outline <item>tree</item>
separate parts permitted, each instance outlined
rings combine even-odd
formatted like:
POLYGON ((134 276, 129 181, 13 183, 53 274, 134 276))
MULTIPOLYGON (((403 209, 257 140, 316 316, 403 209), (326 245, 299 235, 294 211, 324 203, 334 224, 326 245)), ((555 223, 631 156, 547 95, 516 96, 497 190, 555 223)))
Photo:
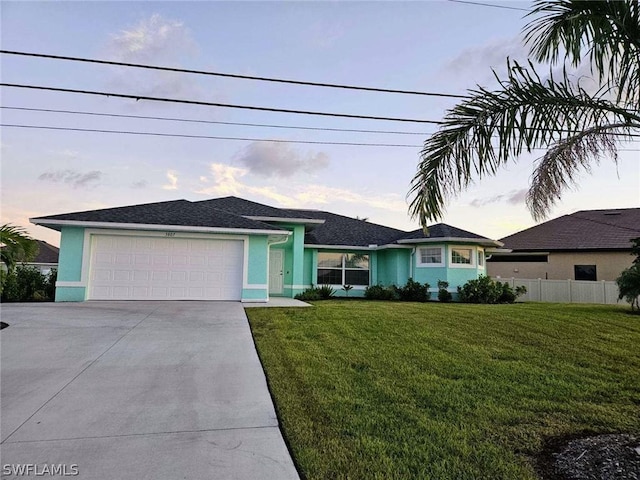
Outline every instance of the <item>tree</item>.
POLYGON ((12 270, 17 263, 29 261, 36 257, 38 250, 38 246, 36 241, 29 236, 24 228, 10 225, 11 224, 5 224, 0 227, 0 256, 1 260, 5 265, 8 270, 12 270))
POLYGON ((541 78, 530 61, 527 67, 508 60, 507 79, 498 79, 499 88, 493 91, 479 86, 470 92, 470 96, 447 112, 440 130, 425 141, 417 171, 408 196, 413 196, 409 211, 425 228, 428 221, 442 218, 447 201, 466 188, 475 176, 481 178, 492 175, 509 162, 516 160, 520 154, 540 148, 548 149, 536 166, 526 200, 527 205, 535 220, 543 219, 568 187, 575 185, 577 172, 598 163, 601 157, 608 154, 617 162, 617 151, 620 143, 630 139, 640 128, 640 9, 638 0, 616 1, 545 0, 535 2, 533 11, 527 15, 535 18, 524 28, 524 38, 534 60, 556 65, 561 57, 564 61, 563 74, 541 78), (566 64, 576 67, 586 60, 599 87, 595 93, 589 93, 567 73, 566 64))
MULTIPOLYGON (((38 245, 36 241, 32 239, 22 227, 13 226, 9 224, 0 225, 0 260, 5 266, 7 272, 11 273, 12 271, 19 262, 24 262, 32 260, 38 254, 38 245)), ((0 269, 0 293, 2 293, 6 277, 5 269, 0 269)))
POLYGON ((619 291, 618 301, 624 298, 631 306, 632 312, 635 308, 640 311, 640 238, 631 239, 632 245, 632 255, 636 256, 630 268, 624 270, 616 280, 619 291))

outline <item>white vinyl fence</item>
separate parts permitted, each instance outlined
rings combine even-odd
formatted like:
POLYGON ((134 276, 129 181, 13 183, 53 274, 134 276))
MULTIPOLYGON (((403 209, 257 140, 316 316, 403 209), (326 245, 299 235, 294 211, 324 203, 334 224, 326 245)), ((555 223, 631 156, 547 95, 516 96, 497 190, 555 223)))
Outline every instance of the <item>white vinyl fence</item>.
POLYGON ((554 302, 563 303, 581 303, 614 304, 618 303, 618 287, 614 281, 588 281, 566 280, 527 279, 507 278, 502 278, 498 277, 495 279, 503 282, 507 282, 513 287, 522 285, 527 288, 527 293, 517 299, 521 301, 554 302))

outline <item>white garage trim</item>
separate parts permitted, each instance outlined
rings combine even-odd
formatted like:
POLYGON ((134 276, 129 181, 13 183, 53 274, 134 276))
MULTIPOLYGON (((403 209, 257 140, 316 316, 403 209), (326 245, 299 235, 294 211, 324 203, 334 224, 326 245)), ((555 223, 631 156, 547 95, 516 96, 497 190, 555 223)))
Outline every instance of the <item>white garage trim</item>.
POLYGON ((204 300, 240 300, 246 275, 248 237, 198 235, 192 236, 177 235, 172 232, 141 235, 127 232, 109 233, 101 231, 89 235, 90 248, 88 252, 89 259, 87 267, 88 288, 87 299, 124 299, 141 300, 145 299, 204 300))

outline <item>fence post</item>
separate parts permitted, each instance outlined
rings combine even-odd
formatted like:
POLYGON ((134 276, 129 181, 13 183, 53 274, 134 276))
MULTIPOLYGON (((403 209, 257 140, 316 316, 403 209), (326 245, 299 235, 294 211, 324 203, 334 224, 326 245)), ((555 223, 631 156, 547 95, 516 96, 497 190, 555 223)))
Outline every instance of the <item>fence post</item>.
POLYGON ((569 303, 573 303, 572 286, 572 284, 571 279, 567 279, 568 286, 569 302, 569 303))
POLYGON ((538 301, 542 302, 542 279, 540 278, 538 278, 538 301))
POLYGON ((607 301, 607 294, 606 283, 603 279, 602 281, 602 285, 603 289, 602 288, 603 294, 603 303, 605 304, 609 303, 607 301))

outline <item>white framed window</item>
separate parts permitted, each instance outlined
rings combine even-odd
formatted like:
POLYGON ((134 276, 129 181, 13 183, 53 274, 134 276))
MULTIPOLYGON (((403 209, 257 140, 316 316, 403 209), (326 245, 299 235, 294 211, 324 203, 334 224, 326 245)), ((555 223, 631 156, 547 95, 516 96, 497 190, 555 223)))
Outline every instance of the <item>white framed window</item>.
POLYGON ((369 286, 369 254, 363 254, 323 252, 319 252, 318 257, 317 280, 319 285, 338 285, 369 286))
POLYGON ((480 267, 484 267, 485 263, 485 254, 483 250, 479 249, 478 250, 478 266, 480 267))
POLYGON ((474 256, 475 249, 467 247, 450 247, 450 253, 449 258, 450 266, 454 268, 471 268, 475 267, 474 256))
POLYGON ((417 262, 419 266, 428 267, 439 267, 444 266, 444 251, 443 247, 419 247, 417 254, 417 262))

